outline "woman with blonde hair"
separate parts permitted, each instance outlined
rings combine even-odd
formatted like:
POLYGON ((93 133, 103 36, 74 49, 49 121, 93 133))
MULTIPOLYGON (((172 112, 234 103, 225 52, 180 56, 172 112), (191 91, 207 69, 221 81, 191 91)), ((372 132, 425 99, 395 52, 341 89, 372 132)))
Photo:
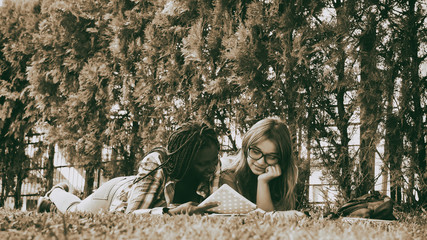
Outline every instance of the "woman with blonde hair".
POLYGON ((221 175, 220 184, 228 184, 237 191, 252 202, 256 203, 257 207, 265 211, 278 211, 291 210, 295 208, 295 198, 294 189, 297 182, 298 171, 293 153, 291 137, 287 125, 281 120, 277 118, 266 118, 253 125, 243 137, 242 142, 242 146, 236 157, 234 163, 228 168, 222 171, 221 175))

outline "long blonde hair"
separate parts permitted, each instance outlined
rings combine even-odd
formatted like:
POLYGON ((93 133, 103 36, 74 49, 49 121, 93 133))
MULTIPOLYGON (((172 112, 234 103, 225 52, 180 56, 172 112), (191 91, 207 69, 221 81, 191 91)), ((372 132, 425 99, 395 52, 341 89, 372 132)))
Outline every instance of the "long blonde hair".
POLYGON ((245 197, 254 202, 256 201, 257 177, 249 168, 247 160, 249 147, 253 146, 262 141, 268 139, 276 144, 276 148, 280 157, 279 163, 282 173, 280 176, 270 181, 269 185, 272 199, 276 210, 290 210, 295 208, 295 196, 294 189, 297 182, 298 170, 292 148, 292 143, 290 133, 286 124, 281 120, 277 118, 266 118, 259 121, 250 128, 249 131, 244 134, 242 141, 242 146, 239 152, 233 169, 236 177, 236 184, 245 197))

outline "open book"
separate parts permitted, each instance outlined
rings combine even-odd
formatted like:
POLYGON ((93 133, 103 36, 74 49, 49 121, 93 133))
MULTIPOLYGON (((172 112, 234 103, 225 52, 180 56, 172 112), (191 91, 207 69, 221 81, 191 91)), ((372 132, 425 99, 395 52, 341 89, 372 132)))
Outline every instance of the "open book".
POLYGON ((198 205, 203 205, 210 202, 220 202, 219 206, 210 209, 208 210, 216 213, 223 214, 246 214, 253 210, 257 209, 256 205, 241 195, 227 184, 224 184, 211 195, 198 205))

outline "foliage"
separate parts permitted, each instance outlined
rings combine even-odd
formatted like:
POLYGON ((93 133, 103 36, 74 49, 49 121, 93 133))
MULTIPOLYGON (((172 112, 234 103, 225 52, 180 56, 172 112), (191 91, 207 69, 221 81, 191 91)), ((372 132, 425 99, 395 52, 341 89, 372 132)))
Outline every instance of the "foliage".
MULTIPOLYGON (((323 166, 331 182, 338 185, 341 196, 347 199, 371 190, 374 184, 373 165, 378 144, 385 139, 386 145, 383 170, 398 174, 393 188, 405 190, 412 204, 422 205, 426 195, 425 132, 426 74, 420 70, 426 63, 425 4, 418 0, 398 1, 278 1, 128 0, 98 1, 50 0, 28 1, 4 1, 0 11, 3 23, 0 27, 0 99, 1 159, 3 191, 18 192, 20 188, 12 189, 17 175, 16 186, 27 176, 23 170, 30 165, 24 154, 25 136, 42 128, 47 133, 44 140, 49 149, 59 145, 70 163, 86 166, 86 195, 92 191, 94 169, 103 169, 106 177, 135 174, 135 164, 154 146, 164 145, 170 132, 182 123, 191 120, 207 121, 230 144, 223 149, 235 152, 239 146, 238 139, 255 121, 268 116, 279 116, 287 121, 293 134, 295 154, 300 164, 299 193, 301 206, 307 202, 307 185, 312 167, 323 166), (107 148, 111 150, 107 164, 101 152, 107 148), (22 158, 9 154, 19 150, 22 158), (392 132, 392 126, 397 126, 401 133, 392 132), (421 197, 417 203, 413 189, 421 197)), ((395 200, 404 193, 396 190, 395 200)))
POLYGON ((30 159, 25 153, 27 136, 31 135, 39 114, 38 110, 34 107, 32 97, 28 95, 27 88, 29 84, 26 74, 26 69, 35 50, 32 41, 32 35, 36 31, 39 20, 39 10, 35 4, 24 2, 15 3, 5 2, 7 6, 1 9, 2 13, 0 17, 2 23, 0 27, 0 104, 0 160, 2 190, 0 200, 0 206, 2 206, 9 193, 14 192, 15 202, 15 207, 20 207, 21 189, 22 182, 27 176, 26 170, 30 164, 30 159))

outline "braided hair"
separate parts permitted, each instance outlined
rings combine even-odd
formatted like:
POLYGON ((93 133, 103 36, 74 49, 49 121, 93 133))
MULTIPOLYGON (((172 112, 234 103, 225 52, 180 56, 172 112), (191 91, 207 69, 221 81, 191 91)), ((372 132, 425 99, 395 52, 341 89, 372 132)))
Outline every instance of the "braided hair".
POLYGON ((194 160, 196 155, 201 149, 210 145, 214 145, 219 151, 219 142, 215 131, 204 123, 190 122, 185 124, 172 133, 168 140, 167 153, 167 158, 163 168, 164 172, 173 179, 180 180, 186 175, 194 160))
POLYGON ((187 122, 171 134, 168 140, 167 149, 163 148, 155 148, 148 153, 147 155, 153 152, 158 152, 162 155, 161 159, 162 163, 143 177, 135 179, 134 183, 143 179, 159 169, 162 168, 166 175, 175 180, 180 180, 185 177, 193 162, 197 153, 203 148, 208 146, 213 145, 219 150, 220 145, 215 131, 204 123, 192 122, 187 122))

